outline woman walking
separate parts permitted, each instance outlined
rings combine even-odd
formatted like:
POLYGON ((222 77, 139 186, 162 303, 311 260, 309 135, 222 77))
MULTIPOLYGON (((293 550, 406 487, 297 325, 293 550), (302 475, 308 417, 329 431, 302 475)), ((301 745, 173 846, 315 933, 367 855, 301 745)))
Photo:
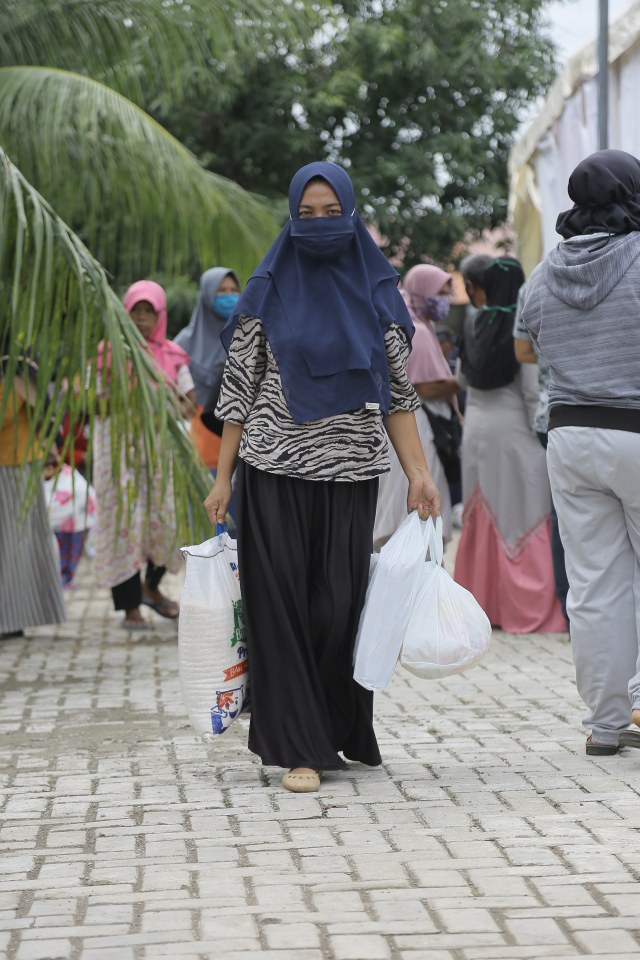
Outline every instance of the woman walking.
POLYGON ((344 768, 344 757, 374 766, 382 762, 372 724, 372 695, 353 681, 353 647, 368 580, 378 479, 389 467, 385 427, 409 480, 408 506, 425 516, 439 512, 439 496, 425 460, 415 424, 416 395, 405 374, 413 327, 397 287, 397 275, 377 248, 356 211, 353 185, 343 168, 320 161, 301 168, 293 178, 289 193, 290 219, 249 282, 222 337, 229 351, 217 414, 225 421, 216 482, 205 504, 212 522, 223 519, 231 493, 231 476, 239 455, 239 563, 252 675, 252 710, 249 746, 266 764, 289 768, 282 785, 298 793, 318 790, 321 771, 344 768))
POLYGON ((571 174, 567 191, 575 206, 559 215, 556 230, 564 239, 531 276, 521 317, 551 368, 549 396, 548 466, 563 545, 569 585, 567 605, 578 690, 588 709, 582 723, 589 732, 586 754, 613 755, 622 746, 640 747, 640 322, 640 160, 622 151, 604 150, 585 158, 571 174))
POLYGON ((32 437, 29 407, 35 404, 35 379, 38 367, 26 358, 19 357, 16 373, 11 377, 7 374, 9 355, 0 355, 0 511, 0 638, 20 637, 26 627, 60 623, 66 618, 59 572, 59 562, 48 518, 42 480, 38 485, 34 502, 24 511, 25 500, 30 471, 42 469, 37 462, 41 454, 37 438, 32 437))
POLYGON ((567 626, 555 593, 550 541, 550 491, 544 452, 533 432, 533 412, 538 402, 537 370, 529 365, 521 371, 515 359, 512 331, 518 291, 525 278, 518 260, 477 255, 464 260, 460 267, 472 303, 479 311, 465 320, 460 340, 461 367, 468 389, 462 446, 463 526, 456 558, 455 580, 472 592, 493 624, 511 633, 564 632, 567 626))
MULTIPOLYGON (((407 367, 407 374, 419 397, 420 407, 416 412, 416 421, 425 456, 441 496, 441 508, 445 541, 451 537, 452 524, 451 503, 448 485, 449 475, 460 480, 459 442, 461 431, 455 397, 460 388, 443 354, 434 329, 434 324, 443 320, 449 312, 451 285, 451 275, 437 266, 422 264, 410 269, 403 280, 402 292, 414 325, 414 335, 407 367), (436 441, 447 446, 447 454, 443 449, 439 453, 436 441)), ((391 470, 380 479, 374 538, 374 550, 379 550, 397 529, 406 511, 407 480, 395 452, 390 450, 391 470)))
POLYGON ((213 415, 217 403, 226 357, 226 352, 221 341, 221 334, 227 320, 235 309, 241 290, 238 278, 234 271, 225 267, 214 267, 204 272, 200 279, 200 291, 189 324, 176 335, 174 342, 189 355, 189 367, 194 383, 197 408, 197 414, 191 418, 190 433, 197 450, 206 466, 215 474, 219 452, 222 424, 213 415))
MULTIPOLYGON (((148 499, 144 470, 135 476, 122 460, 119 479, 112 474, 111 429, 109 416, 96 418, 94 438, 94 469, 93 478, 97 501, 97 521, 95 535, 96 563, 96 579, 99 586, 111 588, 115 611, 124 610, 123 627, 128 630, 146 630, 151 626, 139 609, 143 603, 169 620, 178 618, 178 604, 164 595, 158 588, 166 570, 177 571, 181 561, 177 550, 173 490, 170 482, 163 491, 160 475, 156 476, 148 499), (127 513, 128 484, 136 484, 137 498, 129 517, 127 513), (147 566, 143 582, 140 570, 147 566)), ((183 349, 166 338, 167 315, 165 291, 154 281, 140 281, 130 286, 123 303, 146 341, 153 358, 181 399, 185 412, 192 412, 195 397, 188 356, 183 349)), ((108 397, 110 354, 102 351, 100 357, 100 389, 108 397)))

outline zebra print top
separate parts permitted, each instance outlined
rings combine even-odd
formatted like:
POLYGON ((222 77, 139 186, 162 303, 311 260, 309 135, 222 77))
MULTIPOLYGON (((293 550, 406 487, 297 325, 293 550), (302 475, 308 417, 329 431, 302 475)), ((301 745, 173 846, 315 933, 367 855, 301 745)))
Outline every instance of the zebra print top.
MULTIPOLYGON (((238 323, 229 350, 216 411, 218 419, 243 425, 239 456, 252 466, 268 472, 299 478, 327 481, 356 481, 374 478, 388 471, 390 467, 387 439, 382 413, 378 410, 361 409, 301 424, 294 423, 286 405, 277 364, 259 318, 242 316, 238 323)), ((417 395, 406 374, 406 365, 410 350, 403 329, 393 324, 385 335, 391 386, 391 412, 415 410, 420 406, 417 395)))

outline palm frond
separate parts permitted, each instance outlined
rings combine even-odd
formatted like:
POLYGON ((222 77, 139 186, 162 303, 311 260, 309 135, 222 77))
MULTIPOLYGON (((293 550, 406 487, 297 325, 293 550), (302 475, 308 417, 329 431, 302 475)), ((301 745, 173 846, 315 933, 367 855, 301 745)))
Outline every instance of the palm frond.
POLYGON ((164 87, 175 87, 181 77, 177 66, 188 63, 203 67, 232 50, 243 56, 278 40, 278 35, 309 30, 324 2, 319 0, 311 6, 286 0, 214 0, 46 0, 5 0, 0 7, 0 66, 21 65, 51 66, 106 79, 122 92, 134 97, 142 78, 159 74, 164 87), (138 71, 129 69, 134 61, 138 71))
MULTIPOLYGON (((10 383, 13 374, 24 369, 19 357, 35 352, 38 366, 35 406, 31 415, 31 430, 45 456, 67 411, 73 423, 86 416, 92 422, 99 408, 96 358, 100 339, 111 346, 109 397, 115 472, 123 462, 135 471, 147 471, 148 487, 159 469, 166 481, 172 473, 181 540, 191 542, 211 532, 201 503, 208 489, 208 475, 180 424, 174 395, 162 381, 140 335, 109 285, 104 269, 0 148, 0 342, 9 354, 4 366, 4 383, 10 383)), ((4 415, 8 394, 3 390, 0 418, 4 415)))
POLYGON ((279 228, 274 211, 264 200, 247 192, 231 181, 207 171, 191 153, 139 107, 108 87, 85 76, 47 68, 9 67, 0 69, 0 142, 27 178, 80 237, 113 275, 124 282, 158 271, 181 274, 225 261, 245 278, 256 265, 279 228))

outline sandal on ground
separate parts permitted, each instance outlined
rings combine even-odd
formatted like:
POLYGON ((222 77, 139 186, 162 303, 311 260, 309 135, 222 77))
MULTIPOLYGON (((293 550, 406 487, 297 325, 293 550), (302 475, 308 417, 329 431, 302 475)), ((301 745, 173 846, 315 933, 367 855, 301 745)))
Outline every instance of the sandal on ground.
POLYGON ((319 790, 320 784, 320 771, 310 770, 304 773, 296 773, 295 770, 301 768, 294 768, 282 776, 282 785, 289 791, 298 793, 315 792, 319 790))
POLYGON ((148 621, 143 619, 135 620, 124 618, 120 624, 121 628, 130 631, 145 631, 151 629, 151 625, 148 621))
POLYGON ((619 747, 625 747, 640 748, 640 729, 631 727, 622 731, 619 737, 619 747))
POLYGON ((178 619, 179 614, 179 607, 177 602, 164 598, 159 601, 153 601, 143 598, 142 603, 155 611, 159 616, 172 620, 178 619))
POLYGON ((594 756, 611 756, 617 754, 619 749, 618 744, 606 744, 595 741, 592 735, 589 735, 586 742, 586 754, 594 756))

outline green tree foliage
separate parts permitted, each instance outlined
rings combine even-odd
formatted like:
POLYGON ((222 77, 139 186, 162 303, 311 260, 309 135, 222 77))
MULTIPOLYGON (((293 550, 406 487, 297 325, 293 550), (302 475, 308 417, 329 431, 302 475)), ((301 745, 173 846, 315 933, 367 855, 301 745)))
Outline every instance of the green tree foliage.
POLYGON ((90 75, 137 101, 153 90, 172 92, 180 89, 181 79, 193 67, 211 70, 232 51, 243 57, 253 57, 277 37, 306 35, 317 21, 316 4, 293 3, 288 0, 3 0, 0 10, 0 64, 4 66, 44 66, 90 75))
POLYGON ((446 263, 454 244, 469 233, 501 223, 506 217, 507 156, 524 109, 545 92, 554 74, 553 47, 545 32, 541 0, 343 0, 309 40, 283 39, 257 58, 229 57, 220 69, 214 98, 206 73, 194 69, 178 106, 157 99, 152 108, 214 170, 269 196, 285 193, 290 176, 300 164, 319 158, 338 160, 348 168, 356 184, 361 211, 380 226, 389 254, 405 250, 407 265, 425 255, 446 263))
POLYGON ((189 151, 139 107, 104 84, 84 76, 50 68, 17 67, 0 69, 0 141, 26 177, 41 191, 121 285, 157 270, 180 273, 228 258, 244 274, 253 267, 276 230, 275 215, 262 200, 220 175, 207 171, 189 151))
MULTIPOLYGON (((195 70, 213 71, 213 57, 223 60, 230 52, 251 59, 265 37, 256 28, 256 15, 264 16, 267 5, 258 0, 6 0, 0 6, 0 342, 3 352, 2 377, 10 384, 25 351, 36 354, 39 368, 33 425, 45 453, 65 415, 93 420, 99 406, 96 377, 98 341, 105 340, 112 356, 108 400, 115 470, 133 468, 133 478, 146 471, 149 482, 160 468, 166 481, 173 474, 179 523, 185 540, 208 529, 201 503, 208 479, 181 427, 174 396, 155 371, 144 344, 109 283, 119 287, 154 272, 195 274, 222 259, 246 277, 277 230, 277 218, 269 204, 227 178, 205 169, 196 157, 139 106, 149 96, 181 94, 181 78, 195 70)), ((295 31, 300 10, 286 0, 271 0, 269 16, 277 34, 295 31)), ((130 483, 127 504, 136 497, 136 483, 130 483)))
MULTIPOLYGON (((7 0, 0 8, 0 143, 27 178, 86 243, 119 285, 155 271, 193 274, 224 258, 242 275, 248 275, 277 230, 277 218, 267 203, 225 177, 210 172, 180 143, 138 106, 161 90, 166 97, 180 97, 181 78, 198 69, 213 77, 215 64, 228 55, 251 59, 264 39, 251 18, 259 11, 266 17, 267 6, 257 0, 192 0, 188 3, 169 0, 7 0)), ((270 16, 279 30, 293 32, 297 27, 286 0, 273 0, 270 16)))
MULTIPOLYGON (((195 456, 181 425, 176 402, 144 346, 144 342, 110 285, 104 270, 76 236, 26 180, 0 146, 0 281, 2 285, 0 344, 2 359, 0 382, 11 383, 14 372, 24 374, 23 356, 37 356, 38 366, 33 411, 29 407, 32 437, 37 433, 45 458, 67 413, 73 423, 106 411, 98 397, 98 366, 96 362, 98 340, 109 342, 109 410, 112 434, 113 466, 116 476, 124 468, 136 476, 146 469, 151 479, 160 467, 168 480, 167 464, 172 463, 178 521, 182 537, 206 535, 209 528, 201 504, 207 489, 207 475, 195 456)), ((0 406, 0 422, 5 412, 10 393, 4 389, 0 406)), ((129 486, 128 505, 136 499, 136 484, 129 486)), ((32 473, 30 490, 32 494, 39 475, 32 473)))

